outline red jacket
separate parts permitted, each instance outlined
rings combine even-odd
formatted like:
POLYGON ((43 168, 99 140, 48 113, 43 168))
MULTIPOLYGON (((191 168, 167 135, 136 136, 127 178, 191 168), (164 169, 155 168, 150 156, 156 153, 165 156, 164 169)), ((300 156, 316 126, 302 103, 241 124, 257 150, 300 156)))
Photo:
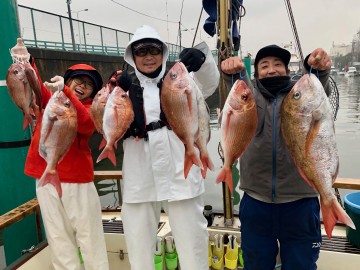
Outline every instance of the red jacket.
MULTIPOLYGON (((93 181, 94 176, 93 169, 93 162, 88 142, 95 129, 94 124, 89 112, 92 101, 93 100, 89 98, 82 102, 81 103, 72 91, 66 85, 63 90, 66 95, 74 105, 77 111, 78 127, 77 134, 75 139, 69 150, 64 157, 58 164, 57 168, 61 182, 68 183, 87 183, 93 181)), ((45 170, 47 164, 45 160, 40 156, 38 151, 39 147, 40 136, 42 117, 42 116, 36 124, 26 160, 25 167, 25 174, 31 177, 39 179, 45 170)), ((37 69, 34 63, 32 63, 41 85, 42 99, 43 106, 46 106, 52 94, 43 84, 40 77, 37 69)))

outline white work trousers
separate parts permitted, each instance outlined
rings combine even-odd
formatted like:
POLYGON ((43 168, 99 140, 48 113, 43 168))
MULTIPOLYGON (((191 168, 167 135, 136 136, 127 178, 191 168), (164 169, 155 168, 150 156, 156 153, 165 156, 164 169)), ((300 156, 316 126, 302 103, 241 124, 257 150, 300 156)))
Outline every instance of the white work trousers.
POLYGON ((52 263, 55 270, 78 270, 82 269, 91 270, 108 270, 109 268, 105 240, 103 231, 100 200, 93 182, 81 184, 65 183, 61 183, 62 191, 62 198, 60 199, 53 185, 49 184, 42 187, 38 187, 38 180, 36 192, 41 211, 43 221, 50 250, 52 263), (78 253, 78 247, 80 247, 84 265, 81 265, 78 253))
POLYGON ((172 234, 176 247, 179 258, 180 265, 182 270, 208 270, 208 241, 207 222, 203 215, 203 201, 201 196, 185 200, 166 202, 123 203, 121 214, 121 218, 123 222, 125 238, 131 266, 131 270, 148 270, 155 269, 154 262, 154 257, 158 226, 160 218, 161 204, 168 215, 172 234))

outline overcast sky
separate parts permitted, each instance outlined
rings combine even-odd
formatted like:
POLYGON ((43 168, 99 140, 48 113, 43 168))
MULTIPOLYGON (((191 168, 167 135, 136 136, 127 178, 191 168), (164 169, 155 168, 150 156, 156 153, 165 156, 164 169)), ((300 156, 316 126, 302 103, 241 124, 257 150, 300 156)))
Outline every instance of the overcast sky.
MULTIPOLYGON (((182 31, 182 46, 191 47, 202 6, 202 0, 75 0, 71 0, 71 8, 74 12, 87 8, 89 11, 82 11, 77 14, 81 20, 133 33, 137 27, 143 24, 149 24, 157 29, 165 41, 179 45, 178 33, 179 23, 181 18, 182 30, 189 29, 188 31, 182 31)), ((304 55, 308 54, 317 47, 322 47, 328 52, 333 44, 350 44, 356 34, 360 29, 360 0, 292 0, 291 4, 301 45, 304 55)), ((242 18, 240 31, 242 51, 243 55, 250 53, 254 56, 261 47, 271 44, 282 45, 294 41, 293 35, 284 0, 244 0, 243 4, 246 10, 246 15, 242 18)), ((67 16, 67 7, 66 0, 17 0, 18 4, 65 16, 67 16)), ((201 19, 200 30, 197 34, 195 44, 202 40, 207 42, 213 50, 216 46, 216 39, 209 36, 202 30, 203 23, 208 16, 204 10, 201 19)))

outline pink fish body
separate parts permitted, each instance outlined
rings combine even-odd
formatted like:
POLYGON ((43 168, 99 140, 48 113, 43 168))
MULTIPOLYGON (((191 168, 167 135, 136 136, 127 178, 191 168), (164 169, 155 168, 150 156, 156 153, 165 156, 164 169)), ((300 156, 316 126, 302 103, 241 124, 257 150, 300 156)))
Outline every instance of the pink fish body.
POLYGON ((90 108, 90 114, 94 122, 96 128, 99 133, 103 134, 103 117, 105 109, 106 103, 108 99, 110 93, 110 89, 106 86, 101 89, 95 96, 93 100, 92 104, 90 108))
POLYGON ((282 132, 284 140, 293 159, 301 175, 320 195, 320 200, 324 226, 328 237, 331 238, 333 229, 338 219, 355 230, 355 225, 338 202, 332 190, 332 185, 336 178, 338 173, 339 160, 335 136, 334 125, 330 103, 320 82, 314 74, 310 75, 306 74, 297 82, 284 100, 282 107, 282 132))
POLYGON ((115 167, 116 165, 116 159, 114 147, 116 150, 118 141, 122 138, 126 131, 130 126, 134 119, 134 115, 132 103, 129 97, 125 91, 121 88, 117 86, 112 91, 107 100, 104 112, 103 119, 103 136, 104 140, 101 144, 99 148, 105 147, 99 156, 96 162, 99 162, 108 157, 115 167))
POLYGON ((195 143, 200 152, 200 159, 204 168, 200 171, 204 180, 206 177, 206 173, 208 168, 213 171, 214 170, 214 166, 207 149, 207 145, 210 140, 211 135, 210 126, 210 111, 205 100, 201 91, 198 87, 197 90, 197 94, 198 114, 198 118, 199 134, 197 139, 196 139, 195 143))
POLYGON ((168 72, 163 81, 161 93, 161 101, 162 107, 170 126, 179 139, 184 143, 185 147, 184 170, 184 176, 186 179, 192 165, 194 164, 203 169, 202 163, 195 150, 194 144, 198 137, 199 131, 198 120, 199 122, 197 98, 197 86, 193 79, 190 76, 185 66, 181 62, 177 62, 168 72))
POLYGON ((15 104, 24 114, 24 118, 23 129, 25 130, 29 123, 33 124, 33 120, 31 115, 33 103, 33 92, 26 75, 25 71, 25 67, 23 64, 13 63, 9 68, 7 73, 6 80, 7 85, 10 96, 15 104))
POLYGON ((225 102, 224 107, 221 113, 220 123, 221 133, 221 146, 224 158, 224 163, 223 167, 219 173, 216 180, 217 183, 224 181, 228 186, 231 192, 233 192, 232 167, 233 163, 240 157, 247 147, 255 134, 258 120, 257 113, 256 103, 252 93, 243 80, 237 80, 234 84, 225 102))
POLYGON ((43 174, 40 179, 39 185, 43 186, 50 183, 50 184, 54 185, 61 198, 62 194, 59 176, 57 170, 57 165, 63 158, 73 143, 77 133, 77 128, 78 124, 77 119, 77 112, 74 106, 63 91, 58 91, 53 94, 44 111, 41 126, 41 131, 39 147, 39 154, 47 161, 47 166, 43 174))

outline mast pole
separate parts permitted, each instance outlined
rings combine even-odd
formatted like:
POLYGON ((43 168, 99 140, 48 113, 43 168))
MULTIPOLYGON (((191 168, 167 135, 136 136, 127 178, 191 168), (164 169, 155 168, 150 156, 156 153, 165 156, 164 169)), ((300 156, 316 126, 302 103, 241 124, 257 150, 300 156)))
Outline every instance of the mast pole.
MULTIPOLYGON (((222 61, 233 55, 233 50, 231 24, 231 0, 217 0, 217 10, 218 14, 217 19, 218 40, 217 42, 218 56, 218 60, 219 70, 221 70, 220 67, 222 61)), ((226 184, 223 181, 222 186, 223 196, 224 218, 224 226, 233 226, 233 199, 230 191, 226 184)), ((224 76, 222 72, 220 72, 219 95, 219 105, 221 110, 222 110, 226 100, 227 96, 227 91, 224 79, 224 76)))

